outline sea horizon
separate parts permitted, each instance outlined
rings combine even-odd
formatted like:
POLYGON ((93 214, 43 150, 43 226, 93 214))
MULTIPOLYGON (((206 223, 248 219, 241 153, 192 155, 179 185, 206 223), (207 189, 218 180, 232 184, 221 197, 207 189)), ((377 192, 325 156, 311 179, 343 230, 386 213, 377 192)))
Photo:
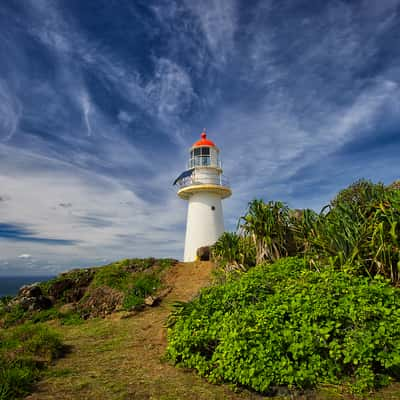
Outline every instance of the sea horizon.
POLYGON ((38 282, 42 282, 50 279, 55 277, 55 275, 40 275, 42 276, 34 275, 9 275, 5 276, 0 276, 0 298, 6 296, 14 296, 18 294, 18 291, 22 286, 38 282))

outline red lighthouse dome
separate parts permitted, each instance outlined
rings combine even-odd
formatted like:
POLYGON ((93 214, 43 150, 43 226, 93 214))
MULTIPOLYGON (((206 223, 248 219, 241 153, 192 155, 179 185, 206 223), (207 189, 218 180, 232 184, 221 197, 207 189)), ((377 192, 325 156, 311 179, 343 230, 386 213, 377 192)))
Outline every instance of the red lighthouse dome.
POLYGON ((213 141, 212 141, 208 139, 207 140, 207 136, 205 132, 203 131, 201 134, 201 139, 194 143, 192 147, 210 146, 215 147, 217 147, 216 146, 213 141))

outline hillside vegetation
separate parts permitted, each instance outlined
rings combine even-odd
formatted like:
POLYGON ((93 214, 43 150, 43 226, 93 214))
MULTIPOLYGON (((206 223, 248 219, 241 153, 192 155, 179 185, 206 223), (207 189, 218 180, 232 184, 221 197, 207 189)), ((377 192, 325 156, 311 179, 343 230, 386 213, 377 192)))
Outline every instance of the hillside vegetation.
POLYGON ((388 187, 362 180, 341 191, 332 202, 318 214, 311 210, 292 210, 284 203, 255 200, 250 203, 247 213, 239 220, 237 232, 225 233, 213 247, 213 256, 219 266, 220 284, 202 291, 199 297, 190 303, 178 303, 169 320, 169 335, 168 356, 175 364, 195 369, 212 382, 228 382, 251 388, 262 393, 277 393, 284 387, 290 391, 337 384, 337 390, 363 394, 400 378, 400 293, 396 286, 400 283, 400 192, 395 184, 388 187))
POLYGON ((176 260, 147 258, 149 259, 126 259, 101 267, 72 270, 44 283, 31 285, 21 288, 19 296, 2 298, 0 304, 0 400, 13 399, 28 393, 36 382, 51 363, 68 349, 62 342, 62 335, 46 325, 46 321, 58 322, 62 326, 73 326, 83 324, 85 320, 97 317, 105 317, 115 312, 124 312, 126 316, 130 316, 159 301, 168 291, 162 281, 165 270, 176 264, 176 260))

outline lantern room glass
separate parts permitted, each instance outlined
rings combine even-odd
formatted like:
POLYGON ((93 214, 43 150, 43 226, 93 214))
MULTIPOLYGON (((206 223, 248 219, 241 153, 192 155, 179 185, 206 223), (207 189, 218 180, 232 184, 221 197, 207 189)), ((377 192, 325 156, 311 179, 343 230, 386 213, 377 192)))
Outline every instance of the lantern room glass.
POLYGON ((192 149, 190 153, 190 158, 189 167, 191 168, 205 166, 203 167, 211 166, 211 156, 210 147, 198 147, 193 149, 192 149))

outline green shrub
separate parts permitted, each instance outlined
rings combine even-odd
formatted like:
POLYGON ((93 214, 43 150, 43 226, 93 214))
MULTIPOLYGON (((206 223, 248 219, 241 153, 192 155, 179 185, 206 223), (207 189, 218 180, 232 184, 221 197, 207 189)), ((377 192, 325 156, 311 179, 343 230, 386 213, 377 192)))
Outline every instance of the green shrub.
POLYGON ((200 296, 191 303, 181 306, 170 321, 168 355, 176 364, 195 369, 212 382, 224 381, 249 387, 260 392, 268 392, 279 386, 304 388, 313 387, 321 383, 349 385, 352 391, 363 391, 387 382, 392 377, 398 377, 400 370, 400 291, 390 286, 381 276, 374 279, 353 276, 327 267, 320 273, 308 269, 303 260, 288 258, 271 265, 260 265, 251 270, 239 280, 203 290, 200 296))
POLYGON ((166 268, 168 268, 172 266, 177 263, 177 260, 169 258, 165 258, 167 259, 161 259, 157 260, 157 264, 159 265, 162 270, 166 268))
POLYGON ((334 208, 340 205, 348 205, 356 211, 360 209, 366 209, 372 204, 381 202, 386 196, 387 191, 384 185, 380 183, 375 184, 369 180, 364 179, 360 179, 339 192, 331 202, 331 206, 334 208))
POLYGON ((35 380, 38 374, 37 369, 24 365, 12 364, 5 365, 6 362, 0 358, 0 400, 10 400, 23 395, 28 394, 32 384, 35 380))
POLYGON ((400 191, 388 188, 383 189, 381 184, 375 185, 366 181, 361 181, 340 192, 331 205, 326 207, 315 222, 308 238, 310 245, 305 255, 316 266, 327 263, 337 268, 351 271, 356 274, 362 274, 372 276, 379 274, 389 279, 396 284, 400 279, 399 269, 400 263, 400 191))
POLYGON ((3 326, 6 327, 12 326, 22 322, 25 320, 27 313, 22 307, 21 305, 14 305, 9 308, 5 309, 4 310, 3 314, 1 315, 3 319, 3 326))

